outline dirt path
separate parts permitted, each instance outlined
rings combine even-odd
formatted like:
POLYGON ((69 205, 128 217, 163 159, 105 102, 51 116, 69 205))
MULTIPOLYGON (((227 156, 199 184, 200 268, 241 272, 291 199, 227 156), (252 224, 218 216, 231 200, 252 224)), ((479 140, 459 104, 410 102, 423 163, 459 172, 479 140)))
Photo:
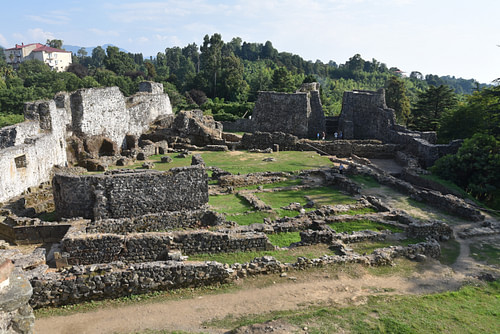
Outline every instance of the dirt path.
POLYGON ((245 288, 234 292, 215 295, 207 295, 191 299, 171 301, 149 304, 134 305, 116 308, 103 309, 95 312, 75 314, 69 316, 38 319, 35 324, 35 334, 80 333, 128 333, 148 329, 163 329, 210 333, 225 333, 224 329, 203 328, 202 323, 208 320, 224 317, 228 315, 239 316, 249 314, 264 313, 272 311, 297 309, 311 305, 332 304, 344 305, 364 303, 368 295, 379 294, 418 294, 457 289, 464 278, 462 275, 454 273, 450 268, 436 263, 427 263, 422 271, 409 277, 389 276, 372 276, 367 274, 360 278, 352 278, 346 277, 332 278, 327 274, 317 273, 310 276, 299 277, 295 280, 276 276, 276 284, 263 288, 245 288))

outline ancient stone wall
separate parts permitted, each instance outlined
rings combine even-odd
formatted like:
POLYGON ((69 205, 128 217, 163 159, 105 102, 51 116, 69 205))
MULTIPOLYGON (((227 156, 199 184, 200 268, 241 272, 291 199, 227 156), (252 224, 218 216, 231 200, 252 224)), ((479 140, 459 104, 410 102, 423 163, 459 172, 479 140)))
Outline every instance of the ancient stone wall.
MULTIPOLYGON (((317 133, 321 133, 325 131, 325 118, 320 99, 318 82, 317 83, 305 84, 295 93, 263 92, 259 92, 252 116, 252 130, 264 132, 282 132, 300 137, 315 137, 317 133)), ((240 122, 242 126, 248 127, 247 122, 240 122)), ((235 129, 237 124, 231 128, 235 129)))
POLYGON ((65 130, 65 111, 56 107, 55 101, 38 101, 25 104, 25 122, 5 128, 0 130, 0 171, 0 203, 20 194, 30 187, 37 186, 41 183, 50 180, 51 172, 54 165, 64 165, 66 161, 66 144, 64 136, 65 130))
POLYGON ((67 232, 70 226, 69 224, 45 222, 43 222, 36 218, 28 218, 9 216, 0 224, 0 238, 15 244, 29 244, 44 243, 57 242, 62 239, 67 232))
POLYGON ((171 114, 172 110, 168 96, 163 93, 162 84, 147 82, 141 84, 140 88, 144 90, 126 99, 117 86, 113 87, 82 89, 78 90, 70 95, 70 108, 72 116, 71 128, 74 134, 81 137, 104 136, 110 139, 120 147, 126 146, 125 135, 132 135, 139 136, 148 129, 150 124, 159 116, 171 114))
POLYGON ((137 217, 114 219, 104 219, 96 221, 92 221, 87 224, 86 229, 86 233, 106 233, 121 234, 145 232, 172 231, 170 230, 186 229, 205 228, 219 225, 224 222, 224 216, 215 212, 202 209, 192 210, 173 211, 150 214, 137 217))
POLYGON ((348 139, 377 139, 387 143, 393 143, 399 145, 401 149, 417 157, 420 163, 424 168, 433 165, 436 160, 446 154, 454 154, 460 146, 461 142, 457 141, 446 145, 435 145, 437 138, 435 132, 425 132, 411 131, 395 123, 395 114, 393 109, 387 108, 385 101, 385 91, 381 89, 376 92, 372 91, 358 91, 344 92, 341 114, 339 120, 339 129, 343 134, 343 138, 348 139))
POLYGON ((54 199, 57 213, 62 217, 82 217, 92 219, 127 218, 168 211, 179 211, 185 209, 196 209, 200 208, 208 203, 208 179, 204 168, 197 166, 174 168, 166 172, 146 171, 117 171, 113 173, 97 175, 84 175, 56 174, 53 179, 54 199))
POLYGON ((377 140, 347 140, 319 141, 304 139, 300 139, 295 136, 281 132, 276 132, 272 133, 266 132, 257 132, 253 133, 245 133, 242 138, 240 146, 244 149, 259 149, 264 150, 269 148, 273 148, 275 144, 279 145, 279 149, 284 151, 288 150, 295 151, 312 151, 317 150, 321 152, 339 157, 349 157, 354 154, 361 157, 372 158, 393 158, 397 151, 399 145, 387 143, 383 143, 377 140))
POLYGON ((393 259, 399 257, 405 257, 416 259, 427 256, 438 259, 440 255, 440 244, 434 241, 416 244, 405 247, 400 246, 378 249, 369 255, 360 255, 356 253, 344 251, 345 255, 324 256, 312 260, 300 256, 295 263, 282 263, 269 256, 258 258, 244 264, 235 264, 228 268, 224 265, 216 262, 181 262, 173 261, 132 264, 124 264, 120 262, 83 266, 74 266, 59 272, 46 273, 32 278, 33 295, 29 303, 35 308, 80 303, 85 301, 112 298, 161 290, 167 290, 188 287, 193 287, 233 281, 239 277, 285 272, 293 270, 327 266, 332 264, 361 263, 374 266, 391 264, 393 259))
POLYGON ((120 147, 124 145, 126 135, 140 136, 158 116, 172 113, 168 95, 164 94, 162 84, 147 82, 140 85, 141 92, 126 99, 117 87, 82 89, 72 93, 60 93, 55 96, 54 100, 30 102, 25 104, 25 122, 0 129, 0 169, 5 172, 0 173, 0 203, 20 194, 28 188, 50 180, 52 168, 56 165, 64 165, 68 163, 66 138, 75 135, 89 139, 94 136, 107 136, 120 147))
POLYGON ((34 308, 49 306, 56 306, 79 303, 86 301, 120 297, 135 294, 189 287, 196 287, 225 281, 230 277, 230 273, 222 264, 214 262, 197 263, 188 263, 172 261, 166 262, 156 262, 126 265, 120 263, 85 266, 76 266, 58 273, 49 273, 32 279, 33 293, 30 303, 34 308))
POLYGON ((171 251, 180 251, 184 254, 241 252, 274 250, 274 248, 264 233, 220 233, 204 231, 192 232, 169 232, 130 234, 125 235, 111 234, 82 234, 76 229, 72 229, 61 242, 61 250, 68 254, 67 260, 70 265, 78 264, 109 263, 115 261, 120 261, 128 263, 134 263, 167 260, 171 251))

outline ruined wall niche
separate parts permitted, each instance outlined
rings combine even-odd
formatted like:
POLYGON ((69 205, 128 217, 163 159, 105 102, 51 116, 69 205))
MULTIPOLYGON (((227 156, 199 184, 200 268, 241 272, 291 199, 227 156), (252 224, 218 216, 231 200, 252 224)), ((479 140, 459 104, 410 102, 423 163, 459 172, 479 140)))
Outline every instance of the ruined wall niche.
POLYGON ((260 92, 259 93, 252 116, 253 130, 264 132, 282 132, 292 134, 302 138, 307 137, 314 138, 317 133, 321 133, 325 131, 325 119, 319 93, 319 83, 308 83, 303 85, 296 93, 260 92))

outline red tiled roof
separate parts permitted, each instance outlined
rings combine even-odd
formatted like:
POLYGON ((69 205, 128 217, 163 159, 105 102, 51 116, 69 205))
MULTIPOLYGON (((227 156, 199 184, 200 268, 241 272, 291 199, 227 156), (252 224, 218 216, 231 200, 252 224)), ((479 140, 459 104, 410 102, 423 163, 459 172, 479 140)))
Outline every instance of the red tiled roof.
POLYGON ((6 51, 11 50, 17 50, 30 46, 35 45, 38 47, 36 48, 43 46, 42 44, 38 43, 33 43, 29 44, 25 44, 27 45, 21 44, 22 45, 16 44, 16 46, 15 47, 7 49, 5 49, 6 51))
POLYGON ((50 47, 45 45, 41 45, 32 51, 33 52, 40 52, 44 51, 48 53, 56 52, 65 53, 71 53, 71 51, 60 50, 60 49, 50 47))

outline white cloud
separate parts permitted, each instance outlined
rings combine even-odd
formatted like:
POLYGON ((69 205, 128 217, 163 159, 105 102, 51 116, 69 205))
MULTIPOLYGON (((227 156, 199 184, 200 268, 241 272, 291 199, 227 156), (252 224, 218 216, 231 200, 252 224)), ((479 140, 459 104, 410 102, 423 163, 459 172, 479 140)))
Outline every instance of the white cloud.
POLYGON ((33 41, 41 43, 45 43, 46 40, 50 40, 55 39, 55 37, 53 33, 42 30, 44 29, 39 28, 35 28, 33 29, 29 29, 28 31, 28 35, 33 41))

